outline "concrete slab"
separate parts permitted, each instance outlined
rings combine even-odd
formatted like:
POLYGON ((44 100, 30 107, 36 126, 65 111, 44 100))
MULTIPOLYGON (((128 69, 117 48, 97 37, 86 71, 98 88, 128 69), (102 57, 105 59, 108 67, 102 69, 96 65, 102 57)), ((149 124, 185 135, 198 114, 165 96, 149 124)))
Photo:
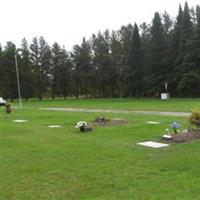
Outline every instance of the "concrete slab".
POLYGON ((171 139, 173 137, 170 135, 164 134, 166 135, 161 136, 165 139, 171 139))
POLYGON ((169 146, 169 144, 159 143, 161 142, 146 141, 147 142, 136 143, 139 145, 150 147, 154 148, 158 148, 165 147, 169 146))
POLYGON ((48 126, 48 128, 61 128, 61 126, 59 125, 52 125, 48 126))
POLYGON ((13 120, 14 122, 21 123, 27 122, 27 120, 16 119, 18 120, 13 120))
POLYGON ((148 121, 145 123, 150 124, 160 124, 160 122, 154 121, 148 121))

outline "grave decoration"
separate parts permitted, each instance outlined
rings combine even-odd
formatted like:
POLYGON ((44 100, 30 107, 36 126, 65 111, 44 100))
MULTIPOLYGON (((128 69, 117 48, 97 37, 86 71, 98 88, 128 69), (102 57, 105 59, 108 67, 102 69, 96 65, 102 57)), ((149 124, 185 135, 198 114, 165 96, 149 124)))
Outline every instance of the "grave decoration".
POLYGON ((173 129, 174 134, 177 134, 178 130, 178 128, 181 126, 176 122, 174 121, 171 125, 172 131, 173 129))
POLYGON ((103 117, 105 116, 99 115, 101 116, 97 116, 94 121, 98 123, 105 123, 110 121, 110 119, 103 117))
POLYGON ((182 130, 178 131, 178 129, 180 126, 177 122, 173 122, 171 125, 171 127, 173 131, 173 133, 170 133, 169 129, 167 128, 165 132, 167 133, 162 136, 162 138, 163 140, 171 143, 171 142, 176 143, 188 142, 193 140, 196 139, 200 139, 200 111, 196 110, 195 111, 194 110, 190 116, 189 116, 188 120, 188 124, 189 124, 187 129, 182 130))
POLYGON ((79 121, 75 127, 80 129, 81 132, 87 132, 92 131, 92 128, 89 126, 88 126, 86 121, 79 121))

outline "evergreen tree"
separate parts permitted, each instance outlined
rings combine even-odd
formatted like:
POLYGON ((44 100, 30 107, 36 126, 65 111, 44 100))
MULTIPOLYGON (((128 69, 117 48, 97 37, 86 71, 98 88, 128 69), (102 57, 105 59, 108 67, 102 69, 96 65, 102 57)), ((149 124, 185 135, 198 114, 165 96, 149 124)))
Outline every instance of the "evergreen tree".
POLYGON ((182 56, 180 56, 181 48, 182 26, 183 28, 183 11, 181 5, 179 5, 179 9, 178 14, 173 32, 171 44, 171 56, 169 57, 170 61, 170 66, 172 66, 172 70, 170 71, 171 77, 171 81, 169 85, 171 95, 177 95, 177 91, 176 90, 181 76, 179 67, 182 61, 182 56))
MULTIPOLYGON (((186 75, 189 73, 192 66, 192 63, 189 61, 192 53, 192 51, 191 51, 193 47, 192 43, 193 37, 193 25, 191 19, 189 8, 187 3, 186 1, 183 14, 183 18, 181 34, 180 48, 179 50, 178 59, 180 62, 180 64, 176 66, 175 66, 178 70, 177 69, 178 79, 178 85, 177 89, 178 89, 180 95, 182 96, 181 93, 182 93, 183 83, 184 82, 186 78, 184 77, 191 77, 191 75, 189 76, 186 75)), ((187 92, 190 93, 190 91, 187 92)))
POLYGON ((36 87, 35 87, 37 95, 40 101, 41 100, 42 100, 43 95, 44 95, 48 88, 49 84, 50 73, 49 73, 51 65, 51 51, 49 46, 43 37, 40 37, 39 40, 35 37, 34 39, 33 37, 33 42, 30 47, 31 51, 31 58, 36 76, 36 87))
POLYGON ((61 74, 61 70, 62 66, 60 58, 61 56, 61 49, 59 45, 57 44, 59 43, 54 43, 52 49, 52 63, 50 71, 51 77, 51 81, 50 79, 51 84, 52 96, 53 100, 55 97, 55 95, 60 95, 61 91, 60 85, 59 83, 61 79, 61 78, 63 75, 61 74))
POLYGON ((185 56, 184 56, 182 65, 184 68, 183 75, 179 83, 178 88, 179 93, 180 91, 181 96, 185 96, 196 97, 199 95, 200 91, 200 84, 199 86, 200 80, 200 10, 199 6, 197 6, 196 11, 196 15, 197 23, 194 32, 193 38, 189 40, 187 40, 187 44, 185 52, 185 56))
POLYGON ((65 47, 63 47, 60 54, 61 54, 60 58, 62 65, 61 71, 60 72, 62 75, 62 77, 60 81, 60 87, 62 94, 64 97, 65 98, 69 95, 71 94, 72 76, 72 63, 68 53, 64 48, 65 47))
POLYGON ((0 45, 0 96, 3 97, 3 83, 4 85, 3 80, 4 82, 3 74, 4 76, 2 63, 3 54, 1 44, 0 45))
POLYGON ((2 93, 3 93, 5 98, 10 98, 11 102, 12 100, 18 97, 17 86, 16 72, 15 61, 16 48, 15 44, 11 42, 7 42, 7 43, 4 50, 2 54, 2 68, 3 72, 2 83, 2 93))
POLYGON ((141 45, 140 37, 137 24, 135 22, 134 28, 132 42, 132 46, 130 51, 129 60, 129 88, 130 96, 132 97, 134 96, 139 97, 143 95, 143 57, 143 53, 141 45))
POLYGON ((65 98, 69 93, 69 88, 70 76, 70 72, 69 57, 67 53, 64 48, 62 48, 57 44, 59 43, 54 43, 52 49, 52 63, 50 72, 51 76, 51 80, 52 94, 52 98, 54 99, 56 95, 63 95, 65 98))
POLYGON ((96 72, 96 83, 95 87, 97 88, 99 97, 103 97, 108 96, 108 90, 110 73, 109 71, 110 63, 109 44, 109 40, 108 35, 106 36, 107 33, 105 31, 104 35, 99 32, 97 36, 95 35, 93 35, 92 42, 93 58, 93 62, 96 72))
POLYGON ((39 85, 40 75, 40 66, 41 64, 40 59, 39 46, 37 37, 34 37, 32 41, 32 44, 30 46, 30 58, 33 68, 33 72, 35 76, 33 77, 35 77, 35 81, 34 94, 39 97, 39 88, 37 88, 41 86, 39 85))
POLYGON ((150 66, 151 60, 151 39, 152 41, 151 32, 151 28, 150 24, 146 24, 145 22, 140 25, 141 35, 141 43, 143 51, 143 61, 144 65, 143 76, 143 81, 145 84, 143 84, 144 95, 146 96, 150 96, 151 95, 149 91, 153 90, 152 89, 150 84, 146 84, 151 82, 150 78, 151 79, 150 75, 151 73, 151 64, 150 66))
POLYGON ((32 64, 30 60, 30 54, 27 40, 24 38, 22 41, 21 47, 20 52, 21 50, 21 56, 18 56, 19 66, 20 75, 19 73, 20 79, 21 93, 22 97, 23 97, 27 100, 32 97, 34 96, 34 87, 35 81, 34 83, 35 78, 35 74, 34 73, 32 64))
POLYGON ((78 45, 74 46, 73 52, 72 52, 71 56, 73 60, 74 66, 74 76, 76 88, 76 96, 78 99, 78 97, 80 93, 85 95, 87 98, 89 91, 89 86, 91 78, 91 51, 89 43, 87 42, 85 38, 84 37, 81 46, 78 45))
POLYGON ((123 78, 124 73, 124 69, 122 61, 123 61, 122 52, 122 47, 120 37, 120 32, 118 31, 112 31, 111 38, 110 51, 111 49, 111 71, 112 69, 110 80, 110 84, 111 96, 118 96, 122 97, 124 93, 125 87, 125 82, 123 78))
POLYGON ((151 46, 151 68, 149 85, 151 86, 152 94, 158 94, 162 92, 163 88, 164 82, 167 81, 167 76, 166 57, 165 51, 166 47, 166 43, 164 35, 164 30, 159 13, 155 13, 155 15, 153 21, 151 32, 152 36, 151 46))

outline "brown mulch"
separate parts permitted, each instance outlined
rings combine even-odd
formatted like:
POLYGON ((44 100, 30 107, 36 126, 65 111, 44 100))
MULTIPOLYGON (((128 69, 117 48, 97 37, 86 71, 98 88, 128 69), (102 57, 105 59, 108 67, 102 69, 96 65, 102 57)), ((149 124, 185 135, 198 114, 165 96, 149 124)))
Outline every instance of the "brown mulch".
POLYGON ((196 139, 200 139, 200 132, 189 132, 185 133, 181 133, 170 135, 173 137, 169 139, 166 139, 162 138, 162 140, 166 141, 164 142, 175 143, 179 143, 188 142, 196 139))
POLYGON ((123 125, 128 123, 128 121, 120 118, 115 118, 111 119, 107 120, 107 119, 103 121, 98 121, 100 122, 96 121, 90 123, 93 127, 98 126, 112 126, 119 125, 123 125))

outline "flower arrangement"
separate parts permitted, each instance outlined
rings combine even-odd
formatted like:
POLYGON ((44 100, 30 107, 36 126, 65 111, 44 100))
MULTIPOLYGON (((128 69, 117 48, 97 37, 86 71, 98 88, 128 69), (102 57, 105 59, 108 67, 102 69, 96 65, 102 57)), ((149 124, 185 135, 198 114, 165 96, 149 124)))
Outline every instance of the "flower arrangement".
POLYGON ((79 128, 83 126, 87 126, 87 122, 85 121, 81 121, 77 122, 77 123, 75 127, 75 128, 79 128))
POLYGON ((171 125, 172 131, 173 129, 174 134, 177 134, 178 131, 177 131, 180 126, 177 122, 174 121, 171 125))
POLYGON ((88 126, 86 121, 79 121, 75 127, 75 128, 79 128, 81 132, 88 132, 92 130, 92 128, 88 126))

